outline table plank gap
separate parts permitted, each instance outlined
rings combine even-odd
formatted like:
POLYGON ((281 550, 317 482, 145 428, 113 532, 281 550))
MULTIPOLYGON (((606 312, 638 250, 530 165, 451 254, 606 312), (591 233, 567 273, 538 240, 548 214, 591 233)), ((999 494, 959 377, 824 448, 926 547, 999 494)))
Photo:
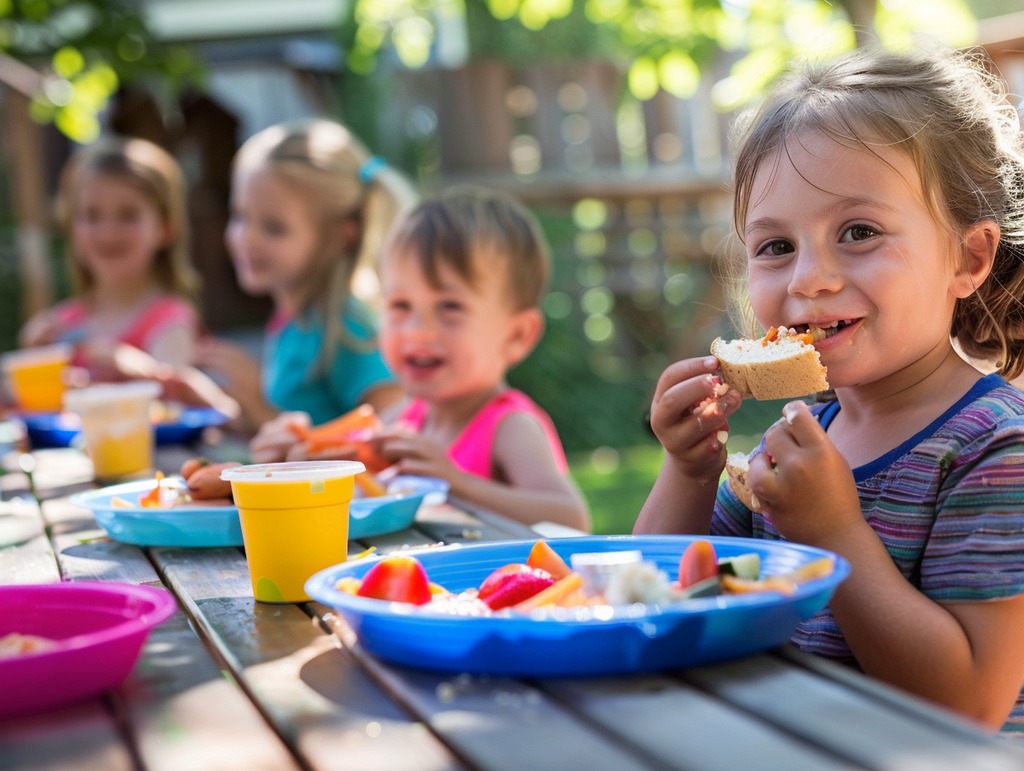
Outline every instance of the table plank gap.
POLYGON ((521 771, 525 768, 584 768, 595 771, 662 767, 612 741, 528 683, 510 678, 437 673, 392 666, 376 658, 355 641, 354 632, 340 616, 330 613, 322 619, 369 675, 395 699, 423 721, 472 767, 498 771, 521 771))
POLYGON ((166 579, 186 601, 190 614, 209 644, 216 649, 234 677, 260 707, 266 720, 303 763, 316 770, 374 766, 397 770, 435 769, 439 771, 464 767, 419 721, 390 701, 362 672, 355 662, 296 605, 258 603, 253 599, 246 564, 237 550, 195 550, 156 549, 152 552, 166 579))
POLYGON ((788 667, 778 657, 759 655, 712 666, 690 669, 680 674, 683 680, 713 694, 727 703, 833 754, 872 769, 928 768, 934 771, 982 770, 1021 771, 1020 760, 990 741, 980 747, 974 742, 967 742, 960 736, 936 731, 908 715, 882 708, 874 698, 864 693, 850 690, 835 681, 808 670, 788 667), (907 756, 907 747, 914 747, 913 758, 907 756))
POLYGON ((34 715, 0 721, 0 771, 23 769, 54 771, 134 771, 136 766, 130 749, 125 743, 114 717, 101 697, 95 697, 79 704, 34 715))
POLYGON ((862 767, 837 760, 802 740, 773 731, 741 710, 737 710, 705 693, 673 679, 655 674, 642 676, 543 680, 536 686, 594 723, 600 732, 649 755, 656 762, 681 771, 713 771, 724 768, 778 769, 782 771, 837 771, 862 767))

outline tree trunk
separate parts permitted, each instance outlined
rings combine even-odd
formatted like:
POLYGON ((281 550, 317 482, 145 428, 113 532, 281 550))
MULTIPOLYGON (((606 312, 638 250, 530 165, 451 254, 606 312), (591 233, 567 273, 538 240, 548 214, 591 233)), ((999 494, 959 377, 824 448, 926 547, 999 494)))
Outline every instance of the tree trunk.
POLYGON ((15 206, 18 260, 21 285, 21 310, 23 319, 52 304, 54 297, 52 269, 49 254, 49 237, 50 233, 46 187, 47 171, 40 126, 29 116, 29 98, 14 89, 8 89, 5 96, 8 133, 8 159, 12 172, 12 199, 15 206))

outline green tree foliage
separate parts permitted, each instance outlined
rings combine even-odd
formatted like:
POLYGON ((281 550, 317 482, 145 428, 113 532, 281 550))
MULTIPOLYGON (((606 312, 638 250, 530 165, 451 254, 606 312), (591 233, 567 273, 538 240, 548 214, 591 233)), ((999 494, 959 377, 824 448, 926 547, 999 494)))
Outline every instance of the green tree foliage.
POLYGON ((965 0, 933 0, 929 2, 859 0, 553 0, 353 0, 342 34, 350 72, 357 77, 370 75, 386 52, 394 55, 403 66, 416 69, 428 63, 440 29, 455 22, 465 22, 470 56, 492 56, 512 61, 577 58, 600 55, 618 57, 629 65, 628 87, 637 99, 650 98, 660 88, 683 98, 694 95, 701 76, 701 65, 719 50, 744 52, 729 77, 714 90, 718 105, 728 110, 748 101, 793 57, 835 54, 871 37, 894 47, 909 45, 921 37, 931 37, 959 47, 974 41, 975 21, 965 0))
POLYGON ((41 122, 53 122, 62 133, 79 142, 90 142, 99 132, 98 114, 121 83, 155 76, 173 88, 199 76, 198 62, 186 47, 161 44, 150 30, 137 0, 0 0, 0 52, 33 67, 39 74, 31 89, 33 118, 41 122))

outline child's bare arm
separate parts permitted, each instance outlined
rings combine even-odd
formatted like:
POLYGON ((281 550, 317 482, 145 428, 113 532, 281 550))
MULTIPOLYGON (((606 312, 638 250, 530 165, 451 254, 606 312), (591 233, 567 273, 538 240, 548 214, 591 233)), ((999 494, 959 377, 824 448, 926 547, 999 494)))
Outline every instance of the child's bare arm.
POLYGON ((255 432, 264 424, 277 416, 279 411, 265 401, 262 389, 262 375, 259 363, 241 346, 220 339, 206 338, 198 342, 194 364, 213 378, 231 398, 239 403, 247 429, 255 432))
POLYGON ((49 344, 54 342, 58 339, 60 328, 50 308, 36 313, 20 328, 18 335, 18 346, 23 347, 31 347, 49 344))
POLYGON ((502 481, 489 480, 463 471, 455 466, 447 456, 446 448, 428 437, 403 432, 399 429, 384 430, 375 442, 382 454, 395 460, 398 473, 434 476, 449 482, 450 494, 528 524, 546 520, 589 531, 589 514, 585 503, 569 477, 559 472, 540 425, 529 415, 515 414, 504 418, 495 438, 494 461, 503 477, 502 481))
POLYGON ((658 533, 663 532, 708 533, 719 479, 725 466, 728 419, 741 404, 741 396, 712 375, 718 368, 718 361, 712 356, 679 361, 667 368, 660 378, 652 401, 651 426, 667 453, 657 480, 634 525, 634 533, 658 533))
POLYGON ((591 529, 587 504, 570 476, 560 471, 542 427, 535 417, 526 413, 514 413, 503 419, 496 433, 493 451, 493 462, 501 481, 490 481, 475 477, 465 478, 463 496, 493 510, 527 524, 545 521, 551 521, 587 532, 591 529))

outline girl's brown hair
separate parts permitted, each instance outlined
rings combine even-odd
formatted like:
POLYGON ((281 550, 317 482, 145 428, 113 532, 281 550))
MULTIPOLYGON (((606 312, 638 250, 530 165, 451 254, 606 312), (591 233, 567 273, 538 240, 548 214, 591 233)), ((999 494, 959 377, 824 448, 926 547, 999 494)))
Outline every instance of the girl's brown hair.
POLYGON ((416 255, 426 277, 436 286, 440 285, 439 265, 448 265, 470 286, 476 285, 476 259, 504 260, 510 298, 516 310, 539 307, 547 288, 550 274, 550 255, 546 240, 534 215, 513 197, 477 186, 457 186, 436 197, 423 201, 396 225, 387 242, 387 250, 405 250, 416 255))
MULTIPOLYGON (((156 144, 144 139, 109 136, 77 151, 62 170, 56 201, 56 219, 61 230, 70 237, 81 182, 88 175, 107 175, 121 179, 135 188, 156 208, 171 235, 166 244, 154 255, 153 270, 159 283, 164 290, 194 299, 198 290, 199 277, 190 260, 189 247, 189 230, 186 209, 186 187, 182 170, 175 158, 156 144)), ((67 252, 70 274, 76 292, 80 294, 92 290, 95 278, 75 256, 72 239, 67 237, 67 252)))
POLYGON ((737 124, 741 138, 735 173, 734 224, 740 234, 750 203, 753 179, 764 161, 773 159, 793 134, 808 129, 821 132, 838 141, 868 149, 882 145, 904 150, 914 161, 936 218, 962 244, 960 252, 966 260, 965 230, 980 221, 991 220, 1000 226, 1001 236, 990 275, 971 296, 956 303, 950 333, 967 355, 996 362, 999 372, 1010 379, 1024 372, 1024 191, 1024 145, 1018 113, 1008 99, 1005 82, 994 74, 980 53, 941 50, 892 53, 871 46, 826 63, 806 63, 788 73, 754 114, 737 124))

